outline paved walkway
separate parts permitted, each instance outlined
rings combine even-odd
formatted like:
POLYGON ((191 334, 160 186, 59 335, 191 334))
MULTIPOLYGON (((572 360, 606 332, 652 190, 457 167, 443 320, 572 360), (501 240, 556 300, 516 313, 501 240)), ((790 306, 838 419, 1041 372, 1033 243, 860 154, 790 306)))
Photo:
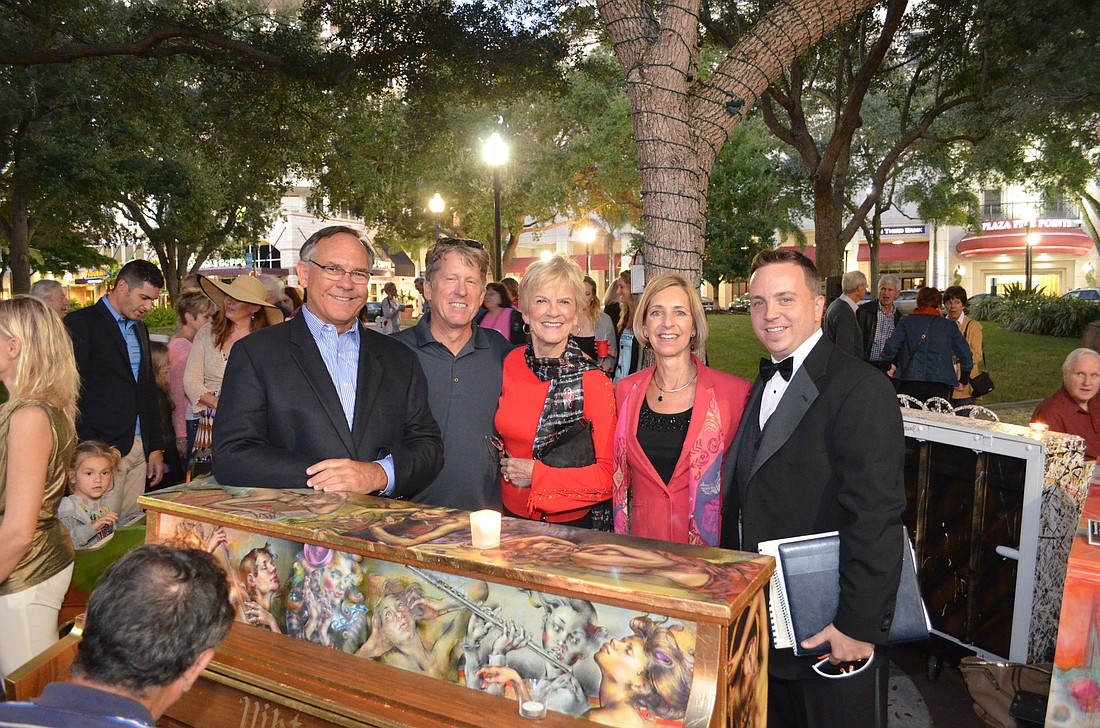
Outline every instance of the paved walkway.
POLYGON ((1028 425, 1030 421, 1030 417, 1035 408, 1041 400, 1024 401, 991 404, 985 406, 997 414, 1002 422, 1024 426, 1028 425))

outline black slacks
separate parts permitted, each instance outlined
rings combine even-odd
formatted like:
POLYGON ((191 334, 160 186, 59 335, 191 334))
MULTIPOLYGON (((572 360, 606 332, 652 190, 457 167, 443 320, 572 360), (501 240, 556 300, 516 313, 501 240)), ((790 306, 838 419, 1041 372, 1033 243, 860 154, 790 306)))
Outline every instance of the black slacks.
POLYGON ((886 728, 889 675, 889 650, 878 647, 872 665, 858 675, 840 679, 814 678, 802 680, 785 680, 770 676, 768 690, 768 728, 886 728))

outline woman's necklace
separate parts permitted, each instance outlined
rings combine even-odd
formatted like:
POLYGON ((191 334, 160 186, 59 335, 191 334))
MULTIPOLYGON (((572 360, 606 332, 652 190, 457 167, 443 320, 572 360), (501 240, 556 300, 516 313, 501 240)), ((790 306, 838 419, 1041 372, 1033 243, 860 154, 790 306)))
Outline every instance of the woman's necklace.
POLYGON ((691 386, 696 380, 698 375, 697 369, 695 373, 688 382, 678 388, 670 389, 665 389, 658 384, 654 375, 653 381, 654 387, 655 385, 660 392, 657 398, 657 402, 663 402, 664 396, 666 394, 679 392, 691 386))

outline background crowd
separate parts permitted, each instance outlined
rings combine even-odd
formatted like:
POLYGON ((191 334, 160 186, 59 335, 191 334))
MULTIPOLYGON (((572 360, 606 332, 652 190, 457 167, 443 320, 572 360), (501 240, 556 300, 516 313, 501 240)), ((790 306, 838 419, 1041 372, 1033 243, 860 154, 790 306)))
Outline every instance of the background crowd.
MULTIPOLYGON (((8 673, 54 641, 57 613, 72 573, 72 546, 92 547, 138 511, 135 499, 148 488, 210 471, 224 484, 373 494, 468 510, 497 507, 507 515, 684 543, 754 549, 761 539, 836 528, 871 547, 900 523, 900 467, 887 467, 902 450, 894 390, 924 400, 936 396, 961 405, 974 400, 968 385, 982 359, 980 324, 964 316, 965 290, 922 288, 915 313, 902 319, 895 308, 898 280, 884 275, 876 299, 860 306, 868 285, 861 273, 845 275, 842 295, 826 312, 815 269, 799 254, 761 255, 750 283, 753 330, 769 352, 756 385, 706 366, 707 321, 697 290, 681 275, 662 275, 636 287, 628 270, 614 282, 602 306, 595 283, 561 255, 533 263, 520 281, 487 282, 489 255, 477 241, 442 238, 427 252, 421 317, 414 326, 401 329, 402 305, 388 289, 380 327, 362 321, 374 251, 353 229, 336 226, 317 231, 302 247, 297 273, 307 292, 304 304, 276 281, 241 276, 229 283, 201 276, 178 297, 179 331, 159 353, 140 320, 158 297, 164 279, 152 264, 138 260, 123 267, 114 290, 94 305, 64 317, 33 296, 0 302, 0 377, 11 396, 1 410, 0 622, 0 673, 8 673), (823 499, 815 506, 760 496, 759 473, 816 417, 823 429, 797 448, 833 464, 819 473, 823 499), (848 407, 873 431, 855 444, 828 430, 848 407), (857 512, 876 498, 882 508, 872 514, 857 512), (873 515, 874 529, 857 526, 873 515)), ((852 606, 827 636, 837 660, 866 660, 876 648, 894 567, 879 562, 868 586, 868 556, 849 565, 866 606, 852 606)), ((786 470, 765 471, 776 484, 794 480, 786 470)), ((1100 387, 1100 361, 1088 386, 1100 387)), ((1082 354, 1066 367, 1076 378, 1082 354)), ((804 680, 795 668, 781 679, 804 680)))

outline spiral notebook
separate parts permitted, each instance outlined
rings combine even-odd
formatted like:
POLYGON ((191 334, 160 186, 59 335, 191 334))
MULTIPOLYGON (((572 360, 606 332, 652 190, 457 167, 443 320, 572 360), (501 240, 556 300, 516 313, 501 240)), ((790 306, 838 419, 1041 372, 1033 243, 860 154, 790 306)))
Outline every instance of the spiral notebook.
MULTIPOLYGON (((814 635, 834 620, 839 603, 839 536, 837 531, 763 542, 758 545, 758 552, 776 558, 776 568, 770 583, 769 613, 775 649, 792 649, 798 656, 824 654, 830 650, 827 643, 814 650, 805 650, 799 646, 802 641, 814 635)), ((889 643, 895 643, 927 639, 931 629, 930 619, 920 595, 913 550, 906 530, 904 534, 901 574, 889 638, 889 643)))

